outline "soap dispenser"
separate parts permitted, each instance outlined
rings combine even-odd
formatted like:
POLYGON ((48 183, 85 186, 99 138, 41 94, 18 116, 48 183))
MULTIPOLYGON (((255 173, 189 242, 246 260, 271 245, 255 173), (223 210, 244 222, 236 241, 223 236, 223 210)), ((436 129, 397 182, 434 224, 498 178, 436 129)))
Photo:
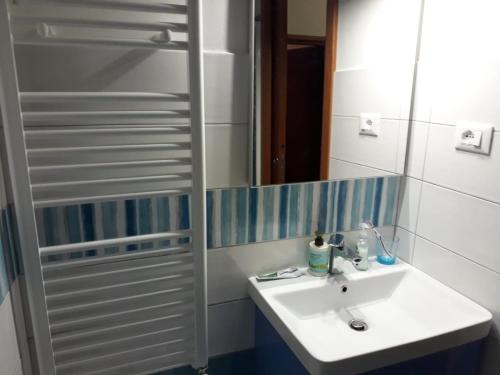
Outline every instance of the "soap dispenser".
POLYGON ((309 243, 308 264, 309 265, 308 270, 309 273, 314 276, 326 276, 328 272, 329 256, 329 245, 325 243, 321 232, 317 231, 315 239, 309 243))

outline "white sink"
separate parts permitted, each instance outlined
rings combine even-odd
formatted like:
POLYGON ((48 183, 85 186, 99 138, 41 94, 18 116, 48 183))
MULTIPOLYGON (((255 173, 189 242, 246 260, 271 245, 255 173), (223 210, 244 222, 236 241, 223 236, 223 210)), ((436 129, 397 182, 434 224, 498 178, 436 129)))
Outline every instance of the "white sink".
POLYGON ((326 278, 318 278, 308 275, 295 279, 259 282, 250 277, 249 292, 254 301, 308 371, 313 375, 332 374, 355 374, 447 349, 483 338, 488 334, 492 317, 491 313, 477 304, 404 262, 387 267, 372 261, 370 270, 365 272, 355 270, 350 263, 345 263, 343 275, 326 278), (362 319, 369 327, 364 331, 357 331, 349 327, 350 319, 362 319))

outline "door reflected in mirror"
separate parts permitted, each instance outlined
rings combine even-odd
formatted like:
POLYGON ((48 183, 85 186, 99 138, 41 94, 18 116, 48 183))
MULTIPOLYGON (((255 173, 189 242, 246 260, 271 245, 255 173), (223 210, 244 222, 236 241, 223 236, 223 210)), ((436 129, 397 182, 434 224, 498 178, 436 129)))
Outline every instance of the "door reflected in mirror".
POLYGON ((417 0, 259 0, 256 6, 255 39, 255 113, 252 181, 259 185, 380 176, 403 173, 404 169, 421 3, 417 0))

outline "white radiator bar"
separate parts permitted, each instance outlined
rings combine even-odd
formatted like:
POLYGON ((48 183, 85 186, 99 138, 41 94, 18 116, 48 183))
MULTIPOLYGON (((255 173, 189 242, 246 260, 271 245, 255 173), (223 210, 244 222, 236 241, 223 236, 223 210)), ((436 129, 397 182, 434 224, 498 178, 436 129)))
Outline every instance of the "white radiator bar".
POLYGON ((120 245, 139 243, 170 239, 191 236, 193 231, 189 230, 182 231, 170 233, 157 233, 144 235, 123 237, 123 238, 108 239, 96 241, 92 241, 45 247, 41 247, 39 250, 41 255, 51 255, 69 252, 89 250, 98 247, 110 247, 120 245))
POLYGON ((51 0, 51 2, 63 4, 71 3, 85 6, 107 8, 125 10, 168 13, 173 14, 187 14, 187 7, 183 5, 171 4, 160 1, 160 2, 129 0, 51 0))
POLYGON ((53 165, 39 166, 34 166, 30 167, 30 172, 36 172, 48 170, 69 169, 101 168, 118 167, 145 167, 150 166, 173 165, 190 165, 191 158, 174 158, 176 159, 164 160, 156 160, 117 162, 102 163, 82 164, 53 165))
POLYGON ((204 126, 205 122, 204 107, 203 38, 203 21, 202 0, 188 0, 188 23, 190 40, 189 45, 189 77, 191 101, 192 155, 193 159, 193 183, 192 204, 197 212, 192 219, 193 240, 193 250, 196 255, 194 259, 195 281, 195 299, 196 303, 195 318, 195 357, 193 367, 198 368, 208 365, 207 297, 207 283, 206 248, 207 239, 206 228, 206 216, 205 139, 204 126))
POLYGON ((127 261, 147 257, 156 257, 165 255, 166 253, 177 254, 189 251, 191 251, 191 244, 172 247, 168 249, 162 249, 124 253, 118 255, 114 255, 97 259, 98 258, 83 258, 63 261, 52 264, 48 264, 43 266, 44 275, 51 272, 63 269, 63 270, 75 265, 84 267, 97 264, 105 264, 109 262, 116 262, 127 261))
POLYGON ((26 15, 20 14, 19 16, 15 16, 18 20, 36 22, 43 22, 52 25, 59 25, 75 27, 75 26, 86 27, 121 29, 153 31, 158 31, 169 30, 183 33, 187 32, 187 24, 168 22, 140 22, 112 20, 100 20, 72 17, 61 18, 63 17, 46 17, 34 15, 26 15))
POLYGON ((134 124, 139 121, 147 122, 156 119, 164 120, 167 119, 189 119, 189 111, 184 111, 180 110, 176 111, 103 111, 59 112, 23 112, 23 120, 26 126, 43 125, 55 125, 59 124, 68 125, 87 125, 118 124, 134 124))
POLYGON ((152 191, 147 191, 139 193, 107 194, 109 195, 97 195, 89 197, 66 198, 56 199, 47 199, 37 200, 34 204, 36 208, 51 207, 66 205, 80 204, 93 202, 94 203, 98 202, 130 198, 138 199, 139 198, 148 198, 152 197, 190 194, 192 190, 191 188, 183 188, 181 189, 176 189, 152 191))
MULTIPOLYGON (((16 5, 4 0, 0 6, 0 95, 10 171, 21 243, 39 370, 43 375, 98 374, 140 375, 188 364, 198 369, 208 363, 206 266, 206 235, 202 9, 200 0, 187 0, 187 5, 169 4, 167 0, 49 0, 43 5, 16 5), (117 47, 125 50, 147 48, 155 51, 174 50, 187 55, 188 92, 145 92, 136 90, 111 92, 80 91, 19 91, 13 44, 80 47, 117 47), (189 229, 173 229, 162 232, 123 237, 123 230, 112 239, 102 239, 103 233, 97 234, 96 240, 47 246, 39 244, 34 211, 47 207, 76 206, 87 203, 99 210, 98 202, 156 197, 167 196, 191 210, 189 229), (190 194, 190 201, 174 196, 190 194)), ((58 48, 51 48, 45 53, 53 53, 58 48)), ((187 226, 184 221, 177 228, 187 226)))
POLYGON ((133 100, 144 101, 160 101, 189 102, 189 95, 180 93, 169 93, 127 92, 21 92, 20 95, 22 103, 33 102, 37 103, 50 102, 92 100, 112 100, 129 101, 133 100))
POLYGON ((27 157, 25 151, 25 147, 16 66, 7 1, 0 1, 0 101, 9 167, 9 171, 13 187, 13 194, 16 217, 20 222, 18 229, 21 250, 23 257, 24 275, 26 283, 27 297, 30 306, 31 320, 38 362, 39 372, 45 375, 56 375, 45 298, 40 260, 38 253, 38 239, 32 198, 31 196, 27 157))

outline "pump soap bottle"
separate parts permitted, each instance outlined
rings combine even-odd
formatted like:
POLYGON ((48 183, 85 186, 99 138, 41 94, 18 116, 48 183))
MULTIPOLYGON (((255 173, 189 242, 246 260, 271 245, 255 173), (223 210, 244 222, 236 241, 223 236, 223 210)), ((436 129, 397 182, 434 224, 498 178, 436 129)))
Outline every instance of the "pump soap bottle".
POLYGON ((328 272, 329 252, 329 245, 325 243, 322 237, 322 233, 318 231, 314 240, 309 243, 308 265, 309 263, 308 271, 311 275, 320 277, 322 276, 326 276, 328 272))

